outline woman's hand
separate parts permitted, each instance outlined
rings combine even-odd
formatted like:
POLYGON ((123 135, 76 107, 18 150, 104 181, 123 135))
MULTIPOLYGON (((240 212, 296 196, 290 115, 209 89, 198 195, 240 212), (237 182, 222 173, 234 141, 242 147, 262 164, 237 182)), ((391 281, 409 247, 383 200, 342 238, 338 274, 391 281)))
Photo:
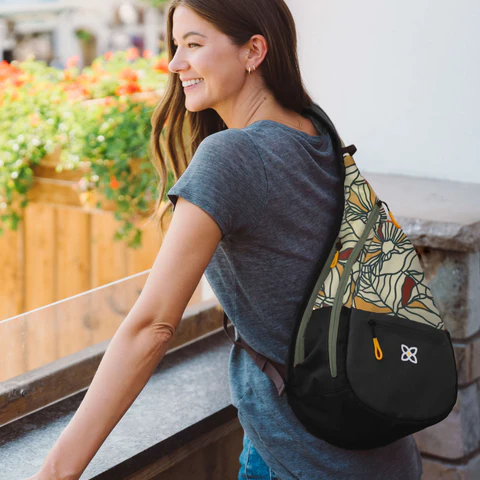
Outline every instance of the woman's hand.
POLYGON ((157 366, 171 345, 171 340, 164 337, 163 332, 157 333, 153 326, 153 321, 145 321, 145 327, 131 313, 120 326, 110 342, 91 383, 80 405, 48 454, 38 473, 25 480, 78 480, 105 440, 145 386, 157 366))

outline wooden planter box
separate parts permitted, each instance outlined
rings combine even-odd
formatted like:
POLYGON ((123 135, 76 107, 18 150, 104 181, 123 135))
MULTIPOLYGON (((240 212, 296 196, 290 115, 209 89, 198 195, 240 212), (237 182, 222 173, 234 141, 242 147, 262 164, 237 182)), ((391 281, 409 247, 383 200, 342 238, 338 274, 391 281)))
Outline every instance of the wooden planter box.
MULTIPOLYGON (((54 203, 74 207, 80 207, 87 212, 95 212, 99 213, 107 211, 113 212, 117 208, 115 202, 104 197, 101 193, 93 191, 83 192, 76 191, 75 187, 77 183, 89 169, 88 162, 81 162, 80 167, 74 170, 64 170, 58 173, 55 169, 60 162, 60 149, 56 149, 53 153, 48 155, 41 161, 39 166, 33 167, 35 182, 32 188, 28 193, 29 201, 43 203, 54 203), (100 208, 95 207, 99 201, 101 205, 100 208)), ((141 163, 146 161, 143 159, 132 158, 129 161, 132 173, 138 172, 141 163)), ((149 205, 152 212, 155 202, 152 201, 149 205)), ((139 214, 146 218, 151 214, 139 214)))
MULTIPOLYGON (((113 240, 114 231, 120 224, 113 216, 114 203, 97 197, 89 199, 72 188, 83 174, 78 171, 55 172, 59 154, 58 150, 34 168, 35 182, 28 195, 29 203, 24 210, 24 221, 20 223, 17 231, 5 230, 5 234, 0 237, 0 264, 2 268, 2 281, 0 285, 0 321, 32 310, 151 268, 161 245, 161 239, 154 220, 147 224, 148 215, 133 223, 139 227, 143 226, 142 247, 135 250, 127 247, 127 242, 113 240), (92 207, 101 200, 101 209, 92 207)), ((164 218, 166 229, 171 219, 171 211, 164 218)), ((201 297, 198 290, 192 299, 192 303, 201 297)))

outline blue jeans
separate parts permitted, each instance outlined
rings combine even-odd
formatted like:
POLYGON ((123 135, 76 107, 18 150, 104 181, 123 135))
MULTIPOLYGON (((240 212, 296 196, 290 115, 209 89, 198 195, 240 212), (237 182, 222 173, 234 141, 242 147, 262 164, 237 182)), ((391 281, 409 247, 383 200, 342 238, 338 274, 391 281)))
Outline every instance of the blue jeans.
POLYGON ((266 464, 245 433, 244 432, 243 443, 243 449, 239 457, 240 465, 240 469, 238 475, 238 480, 279 480, 273 471, 266 464))

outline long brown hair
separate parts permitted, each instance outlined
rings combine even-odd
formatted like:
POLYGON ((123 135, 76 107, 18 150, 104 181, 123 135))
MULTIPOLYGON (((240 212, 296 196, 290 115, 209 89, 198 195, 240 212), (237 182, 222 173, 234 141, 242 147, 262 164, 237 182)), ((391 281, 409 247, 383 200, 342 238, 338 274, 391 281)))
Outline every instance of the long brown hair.
MULTIPOLYGON (((269 49, 257 73, 262 75, 265 85, 272 93, 277 102, 285 108, 299 113, 313 103, 303 84, 298 62, 296 26, 290 11, 284 0, 171 0, 167 5, 167 22, 166 43, 168 47, 168 63, 173 59, 175 48, 172 38, 173 16, 176 7, 183 6, 188 7, 230 38, 231 43, 240 47, 246 44, 254 34, 260 34, 265 37, 269 49)), ((162 220, 170 205, 168 201, 162 210, 161 204, 166 190, 168 171, 172 171, 176 182, 183 173, 198 146, 205 137, 227 128, 221 117, 212 108, 197 112, 191 112, 185 109, 185 96, 179 76, 170 72, 166 89, 152 116, 151 150, 153 157, 152 162, 160 179, 158 189, 159 194, 154 213, 163 236, 162 220)))

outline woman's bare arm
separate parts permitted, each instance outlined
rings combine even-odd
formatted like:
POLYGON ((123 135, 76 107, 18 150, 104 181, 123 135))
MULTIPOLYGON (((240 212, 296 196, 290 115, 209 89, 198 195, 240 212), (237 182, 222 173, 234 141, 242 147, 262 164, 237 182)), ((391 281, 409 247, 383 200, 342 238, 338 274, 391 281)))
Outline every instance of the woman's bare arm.
POLYGON ((79 407, 45 459, 41 472, 30 479, 73 480, 78 479, 105 440, 142 390, 168 349, 184 311, 198 284, 221 238, 221 230, 211 216, 195 205, 179 197, 171 223, 141 295, 113 337, 105 353, 89 388, 79 407))

